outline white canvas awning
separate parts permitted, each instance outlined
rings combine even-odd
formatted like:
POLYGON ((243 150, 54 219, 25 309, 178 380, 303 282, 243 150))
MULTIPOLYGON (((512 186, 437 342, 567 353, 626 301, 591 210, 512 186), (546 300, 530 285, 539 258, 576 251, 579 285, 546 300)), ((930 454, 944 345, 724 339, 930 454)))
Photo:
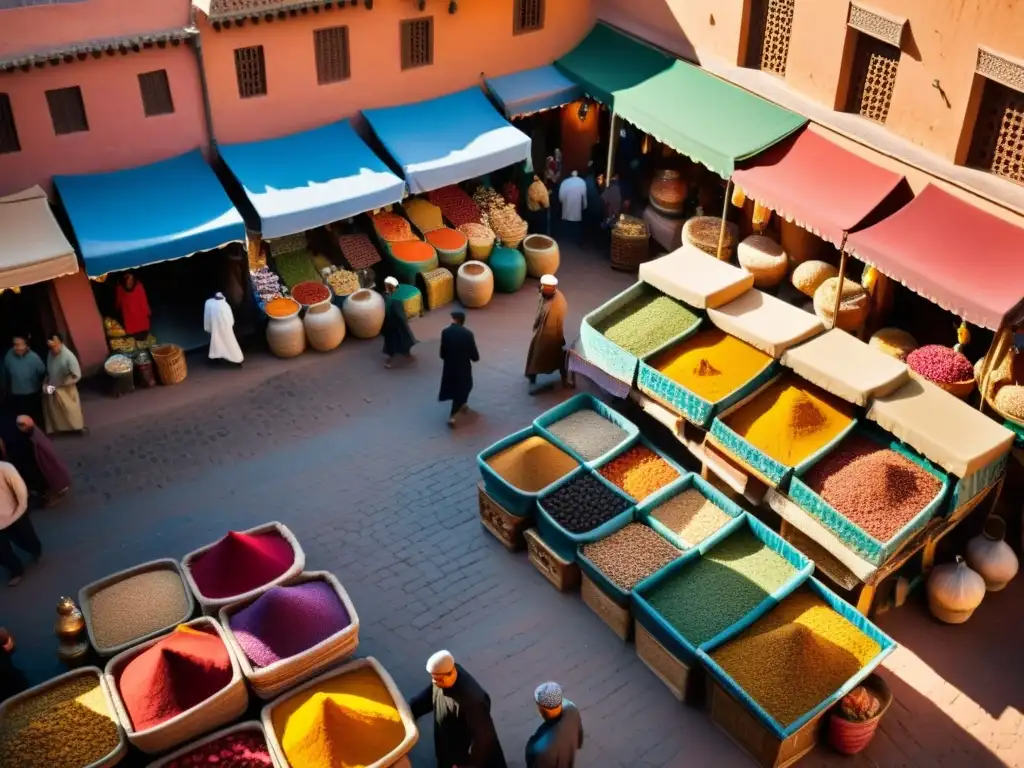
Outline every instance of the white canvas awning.
POLYGON ((60 228, 50 208, 46 194, 38 185, 24 191, 0 198, 0 290, 42 282, 77 272, 78 264, 74 250, 60 228))

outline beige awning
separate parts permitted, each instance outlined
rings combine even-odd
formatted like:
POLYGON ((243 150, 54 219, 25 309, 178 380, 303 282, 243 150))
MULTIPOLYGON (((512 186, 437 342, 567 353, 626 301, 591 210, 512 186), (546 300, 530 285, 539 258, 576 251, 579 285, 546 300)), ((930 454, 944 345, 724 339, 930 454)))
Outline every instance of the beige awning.
POLYGON ((78 272, 78 263, 74 250, 61 230, 49 206, 46 193, 39 186, 34 187, 0 199, 0 290, 42 282, 78 272))

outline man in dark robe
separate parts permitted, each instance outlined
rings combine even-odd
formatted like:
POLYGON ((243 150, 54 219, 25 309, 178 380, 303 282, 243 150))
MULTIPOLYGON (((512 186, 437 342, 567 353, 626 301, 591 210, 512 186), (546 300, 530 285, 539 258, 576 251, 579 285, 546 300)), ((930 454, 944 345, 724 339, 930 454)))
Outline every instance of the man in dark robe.
POLYGON ((455 311, 450 314, 454 321, 442 332, 440 342, 440 356, 443 362, 443 370, 438 401, 451 401, 452 405, 448 422, 449 427, 454 427, 456 416, 467 407, 468 398, 473 387, 472 364, 480 360, 473 333, 464 327, 465 315, 462 311, 455 311))
POLYGON ((417 719, 432 711, 434 716, 434 740, 435 754, 438 768, 506 768, 505 760, 490 713, 490 697, 472 676, 456 663, 448 651, 439 651, 428 659, 427 668, 433 682, 410 701, 413 717, 417 719))
POLYGON ((50 438, 37 427, 30 416, 22 415, 17 418, 18 429, 26 439, 30 447, 32 467, 29 474, 22 473, 30 489, 42 493, 46 504, 53 504, 69 490, 72 484, 71 474, 57 453, 50 438), (32 488, 29 476, 42 481, 43 487, 39 490, 32 488))
POLYGON ((391 368, 394 356, 400 354, 408 358, 411 357, 411 349, 417 342, 410 329, 404 306, 402 302, 394 296, 399 284, 396 278, 388 277, 385 281, 385 317, 382 332, 384 339, 384 352, 387 356, 385 368, 391 368))
POLYGON ((557 288, 558 280, 552 275, 543 275, 540 281, 540 297, 533 327, 534 334, 529 348, 525 374, 531 385, 536 384, 537 376, 559 371, 564 386, 567 381, 564 329, 564 322, 567 312, 567 303, 563 295, 557 288))
POLYGON ((573 768, 576 752, 582 748, 584 736, 580 712, 573 703, 563 698, 562 688, 556 683, 549 682, 541 685, 535 690, 534 698, 543 721, 534 734, 529 740, 526 747, 526 768, 573 768))

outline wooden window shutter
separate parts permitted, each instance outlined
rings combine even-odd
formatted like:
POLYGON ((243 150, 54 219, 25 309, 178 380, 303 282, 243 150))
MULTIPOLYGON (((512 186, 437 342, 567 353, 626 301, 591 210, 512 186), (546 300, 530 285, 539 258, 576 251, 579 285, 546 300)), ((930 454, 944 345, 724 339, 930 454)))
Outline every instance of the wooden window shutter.
POLYGON ((322 85, 342 81, 348 79, 350 75, 350 67, 348 37, 348 28, 343 26, 314 30, 314 42, 318 83, 322 85))
POLYGON ((46 96, 55 135, 62 135, 89 130, 81 89, 77 86, 46 91, 46 96))
POLYGON ((401 21, 401 62, 402 70, 433 65, 433 17, 428 17, 401 21))
POLYGON ((147 117, 175 113, 168 77, 166 70, 157 70, 152 72, 140 73, 138 77, 144 112, 147 117))
POLYGON ((267 94, 266 70, 263 45, 235 49, 235 57, 236 75, 239 94, 240 98, 250 98, 267 94))

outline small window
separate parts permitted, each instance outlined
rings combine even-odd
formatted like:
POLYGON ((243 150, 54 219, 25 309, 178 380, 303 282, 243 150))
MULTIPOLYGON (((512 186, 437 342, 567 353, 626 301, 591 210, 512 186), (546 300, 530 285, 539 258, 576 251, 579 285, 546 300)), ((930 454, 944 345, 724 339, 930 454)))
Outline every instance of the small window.
POLYGON ((876 122, 885 123, 893 95, 900 58, 900 49, 892 45, 865 34, 857 33, 856 45, 851 73, 851 84, 846 112, 857 114, 876 122))
POLYGON ((514 13, 514 33, 518 34, 542 30, 544 26, 544 0, 515 0, 514 13))
POLYGON ((348 28, 343 26, 314 30, 314 38, 318 83, 322 85, 342 81, 348 79, 350 75, 349 61, 348 28))
POLYGON ((968 160, 969 165, 1020 184, 1024 184, 1024 93, 985 78, 981 102, 973 133, 968 160))
POLYGON ((234 54, 238 89, 240 98, 249 98, 266 95, 267 91, 265 62, 263 45, 235 49, 234 54))
POLYGON ((795 0, 751 0, 746 65, 751 68, 755 68, 785 77, 794 18, 795 0))
POLYGON ((54 131, 56 135, 62 135, 89 130, 84 104, 80 88, 75 86, 72 87, 45 91, 54 131))
POLYGON ((9 95, 5 93, 0 93, 0 154, 19 152, 21 149, 12 107, 9 95))
POLYGON ((168 76, 166 70, 157 70, 152 72, 140 73, 138 76, 144 112, 147 117, 174 113, 174 107, 169 84, 168 76))
POLYGON ((433 61, 433 21, 432 17, 401 21, 401 58, 402 70, 432 65, 433 61))

